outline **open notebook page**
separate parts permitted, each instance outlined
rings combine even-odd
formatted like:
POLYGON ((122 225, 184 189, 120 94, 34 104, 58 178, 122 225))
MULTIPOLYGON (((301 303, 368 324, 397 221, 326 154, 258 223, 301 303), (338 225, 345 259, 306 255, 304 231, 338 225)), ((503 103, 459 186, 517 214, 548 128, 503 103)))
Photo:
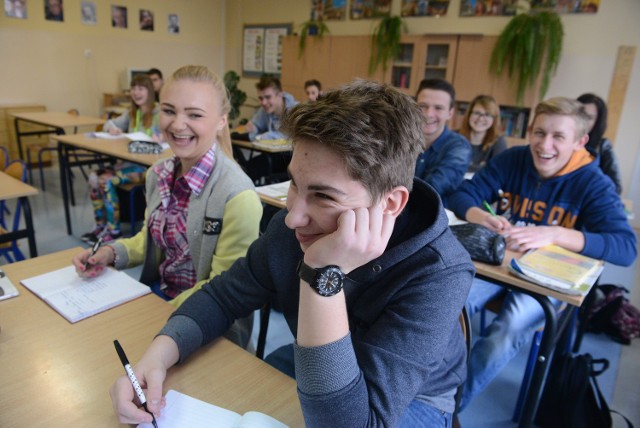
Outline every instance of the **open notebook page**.
MULTIPOLYGON (((205 402, 173 390, 169 390, 166 395, 166 405, 157 421, 158 426, 163 428, 180 427, 190 427, 247 428, 286 428, 288 427, 275 419, 265 414, 257 412, 248 412, 242 416, 232 411, 205 402)), ((152 423, 146 423, 138 425, 139 428, 153 428, 152 423)))

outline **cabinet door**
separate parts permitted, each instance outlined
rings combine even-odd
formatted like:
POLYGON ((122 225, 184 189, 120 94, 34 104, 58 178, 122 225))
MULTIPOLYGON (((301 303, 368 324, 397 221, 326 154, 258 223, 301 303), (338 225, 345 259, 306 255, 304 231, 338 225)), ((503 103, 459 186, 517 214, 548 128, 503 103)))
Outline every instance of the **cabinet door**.
POLYGON ((438 78, 453 82, 454 75, 454 71, 456 64, 458 45, 458 36, 439 36, 435 35, 425 37, 422 47, 422 57, 419 80, 424 79, 438 78))

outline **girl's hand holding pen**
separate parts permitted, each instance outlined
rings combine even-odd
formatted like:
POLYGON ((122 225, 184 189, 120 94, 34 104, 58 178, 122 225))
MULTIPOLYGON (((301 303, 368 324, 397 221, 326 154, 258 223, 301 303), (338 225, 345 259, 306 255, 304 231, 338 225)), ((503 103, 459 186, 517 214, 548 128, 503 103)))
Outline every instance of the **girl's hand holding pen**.
POLYGON ((100 275, 106 267, 113 264, 114 258, 114 253, 111 247, 106 246, 104 247, 100 247, 92 256, 92 249, 90 248, 84 250, 73 258, 72 261, 78 275, 83 278, 91 278, 100 275))

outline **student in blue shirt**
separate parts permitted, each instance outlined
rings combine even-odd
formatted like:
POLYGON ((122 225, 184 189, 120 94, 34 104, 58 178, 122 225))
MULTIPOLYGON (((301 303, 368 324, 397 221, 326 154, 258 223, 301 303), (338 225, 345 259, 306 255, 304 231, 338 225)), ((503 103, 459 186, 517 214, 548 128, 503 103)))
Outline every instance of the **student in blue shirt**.
POLYGON ((426 150, 418 156, 415 175, 430 184, 438 193, 447 207, 447 197, 456 190, 463 180, 471 160, 471 146, 463 136, 450 130, 445 124, 454 115, 455 90, 449 82, 441 79, 425 79, 420 84, 415 98, 424 116, 423 130, 426 150))
MULTIPOLYGON (((466 180, 450 199, 448 204, 458 217, 479 224, 504 235, 509 249, 521 252, 553 244, 584 255, 618 265, 629 266, 635 260, 637 253, 635 234, 628 223, 621 201, 612 182, 601 170, 595 157, 584 148, 588 138, 588 116, 582 104, 567 98, 554 98, 538 104, 529 134, 529 145, 514 147, 493 158, 470 180, 466 180), (499 202, 495 216, 482 208, 483 201, 499 202)), ((480 338, 473 346, 470 357, 469 370, 461 404, 462 409, 490 383, 532 336, 534 330, 541 325, 544 317, 542 307, 531 297, 521 292, 507 291, 497 284, 475 278, 466 303, 470 316, 498 295, 505 295, 501 311, 488 327, 486 336, 480 338)))

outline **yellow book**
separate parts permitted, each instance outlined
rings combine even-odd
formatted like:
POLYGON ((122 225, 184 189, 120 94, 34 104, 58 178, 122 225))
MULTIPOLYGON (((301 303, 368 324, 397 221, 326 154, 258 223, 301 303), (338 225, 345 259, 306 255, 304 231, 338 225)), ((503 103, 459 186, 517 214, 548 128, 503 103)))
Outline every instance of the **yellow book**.
POLYGON ((510 267, 512 272, 528 280, 567 294, 586 295, 601 273, 604 267, 603 261, 584 256, 554 245, 544 247, 529 251, 519 259, 513 259, 510 267))

